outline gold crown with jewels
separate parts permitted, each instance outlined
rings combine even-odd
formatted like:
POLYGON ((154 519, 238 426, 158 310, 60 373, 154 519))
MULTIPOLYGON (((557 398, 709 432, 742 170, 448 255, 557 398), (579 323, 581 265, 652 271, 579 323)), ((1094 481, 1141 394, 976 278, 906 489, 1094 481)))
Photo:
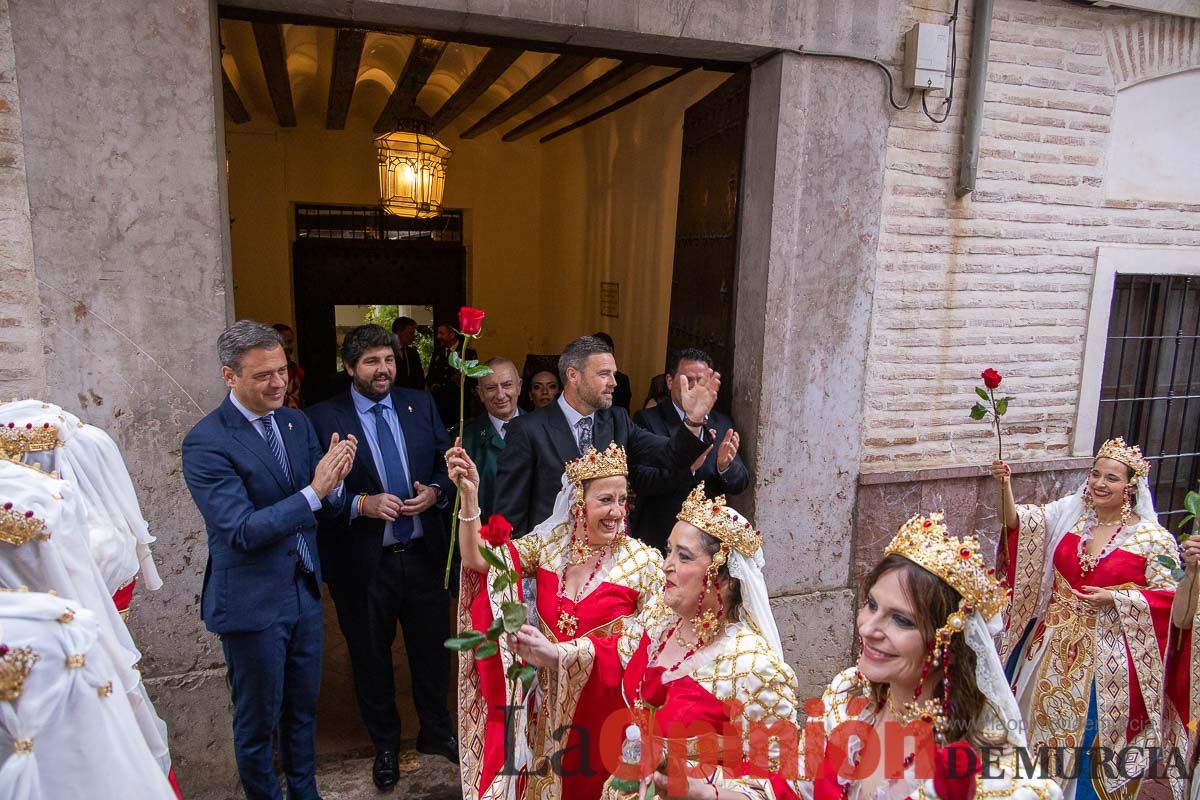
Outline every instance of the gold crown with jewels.
POLYGON ((569 481, 579 486, 586 481, 608 477, 628 475, 627 463, 625 450, 614 442, 602 451, 598 451, 593 447, 589 447, 586 453, 579 458, 565 463, 565 471, 569 481))
POLYGON ((0 454, 11 460, 18 459, 23 453, 50 451, 62 444, 57 427, 48 423, 42 423, 39 427, 30 422, 22 426, 9 421, 6 425, 0 425, 0 454))
POLYGON ((724 494, 710 500, 706 497, 703 482, 694 488, 685 500, 680 511, 677 515, 677 519, 688 523, 716 538, 725 546, 736 550, 747 557, 752 557, 760 548, 762 544, 761 533, 753 528, 751 524, 727 506, 724 494))
POLYGON ((1096 459, 1107 458, 1120 462, 1134 471, 1136 478, 1147 479, 1150 471, 1150 465, 1137 445, 1128 446, 1122 437, 1117 437, 1104 442, 1096 454, 1096 459))
POLYGON ((943 522, 944 512, 935 512, 928 516, 916 515, 903 524, 884 551, 884 555, 900 555, 941 578, 962 596, 959 610, 951 615, 946 624, 957 631, 965 627, 966 615, 978 610, 984 620, 990 619, 1007 606, 1007 596, 995 574, 995 570, 987 566, 980 551, 980 543, 976 536, 969 535, 959 538, 949 534, 943 522))
POLYGON ((12 502, 6 502, 0 508, 0 542, 19 547, 32 540, 49 538, 43 521, 34 516, 32 511, 21 512, 14 508, 12 502))

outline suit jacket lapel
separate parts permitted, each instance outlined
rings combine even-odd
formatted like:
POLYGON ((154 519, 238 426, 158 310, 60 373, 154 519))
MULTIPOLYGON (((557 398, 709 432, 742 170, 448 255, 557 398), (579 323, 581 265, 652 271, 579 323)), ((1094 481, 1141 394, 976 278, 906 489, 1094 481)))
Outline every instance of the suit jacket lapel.
POLYGON ((550 440, 553 445, 560 462, 564 464, 579 457, 578 444, 557 401, 550 405, 546 427, 550 440))
POLYGON ((290 467, 293 492, 304 485, 303 478, 309 471, 305 467, 307 463, 306 452, 306 446, 292 422, 280 418, 279 414, 276 414, 277 429, 281 438, 290 467))
POLYGON ((414 480, 412 473, 415 465, 414 452, 415 439, 421 434, 410 405, 402 400, 394 391, 392 395, 393 406, 405 439, 405 455, 408 466, 409 474, 408 479, 410 483, 414 480))
POLYGON ((603 409, 594 413, 593 438, 593 444, 598 451, 606 449, 614 440, 614 430, 613 415, 611 409, 603 409))
POLYGON ((672 402, 668 401, 667 403, 657 405, 653 410, 658 412, 660 418, 669 434, 674 434, 675 430, 683 424, 672 402))
MULTIPOLYGON (((351 395, 348 391, 342 396, 343 400, 339 405, 340 426, 346 435, 354 434, 359 442, 355 458, 355 467, 364 472, 369 478, 375 491, 370 493, 377 494, 384 491, 378 468, 376 464, 351 395)), ((323 447, 328 443, 322 442, 323 447)))
POLYGON ((274 478, 281 490, 288 494, 292 491, 288 485, 282 467, 270 450, 265 440, 248 420, 234 407, 230 401, 226 400, 231 414, 227 414, 226 423, 230 430, 232 437, 257 456, 274 478))

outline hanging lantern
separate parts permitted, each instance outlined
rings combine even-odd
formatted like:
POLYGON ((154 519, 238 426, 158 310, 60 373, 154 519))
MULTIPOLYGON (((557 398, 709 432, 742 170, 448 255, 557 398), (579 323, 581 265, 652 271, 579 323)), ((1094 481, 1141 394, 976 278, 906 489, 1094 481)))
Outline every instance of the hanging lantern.
POLYGON ((381 204, 386 211, 397 216, 411 218, 425 218, 437 216, 440 212, 445 182, 446 163, 452 151, 430 135, 428 120, 414 117, 398 120, 395 130, 375 139, 378 155, 381 204))

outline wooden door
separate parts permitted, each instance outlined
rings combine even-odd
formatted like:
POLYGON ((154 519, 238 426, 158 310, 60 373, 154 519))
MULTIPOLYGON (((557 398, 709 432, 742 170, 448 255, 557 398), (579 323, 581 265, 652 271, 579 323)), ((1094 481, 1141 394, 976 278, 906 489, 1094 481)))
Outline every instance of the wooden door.
POLYGON ((668 351, 696 347, 710 353, 723 378, 717 409, 729 413, 735 376, 734 327, 736 300, 736 272, 741 176, 749 91, 749 69, 735 74, 685 112, 671 302, 668 332, 668 351))
POLYGON ((465 248, 459 243, 385 241, 325 240, 315 239, 297 239, 293 246, 293 257, 298 349, 301 367, 305 370, 304 398, 307 405, 321 401, 346 388, 348 379, 337 368, 335 307, 341 305, 392 304, 432 306, 435 320, 457 321, 457 309, 465 302, 465 248))

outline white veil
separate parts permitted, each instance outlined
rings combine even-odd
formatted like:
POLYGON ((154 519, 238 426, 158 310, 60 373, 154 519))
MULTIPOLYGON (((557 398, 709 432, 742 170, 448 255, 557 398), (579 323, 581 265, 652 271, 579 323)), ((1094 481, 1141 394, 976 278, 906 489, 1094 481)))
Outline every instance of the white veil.
POLYGON ((1006 679, 994 639, 1003 630, 1003 618, 999 613, 986 623, 979 612, 975 611, 969 617, 963 634, 968 645, 976 656, 976 685, 987 701, 977 725, 984 731, 993 735, 1004 734, 1010 746, 1018 748, 1025 747, 1024 722, 1015 696, 1006 679))
MULTIPOLYGON (((730 547, 727 559, 730 575, 740 582, 741 598, 741 619, 754 628, 763 636, 779 658, 784 659, 779 633, 773 616, 763 573, 765 559, 761 547, 751 557, 747 557, 737 550, 730 547)), ((749 520, 732 508, 726 508, 740 524, 748 524, 749 520)))
POLYGON ((528 535, 533 536, 548 537, 555 528, 562 524, 571 522, 571 509, 576 500, 575 493, 576 489, 575 484, 570 481, 565 471, 561 477, 561 488, 555 500, 552 512, 547 518, 533 528, 528 535))

